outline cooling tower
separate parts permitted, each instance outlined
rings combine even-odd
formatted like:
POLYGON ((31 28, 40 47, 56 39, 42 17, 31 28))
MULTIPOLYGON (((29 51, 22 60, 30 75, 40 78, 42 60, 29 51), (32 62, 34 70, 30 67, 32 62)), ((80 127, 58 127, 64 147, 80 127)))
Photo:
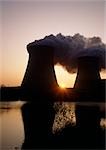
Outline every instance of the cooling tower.
POLYGON ((85 56, 78 58, 78 71, 75 83, 74 88, 79 89, 89 89, 87 90, 97 89, 99 88, 101 79, 100 80, 99 65, 99 59, 98 57, 88 56, 83 57, 85 56))
POLYGON ((31 43, 27 45, 27 49, 29 54, 29 58, 27 67, 26 72, 23 79, 21 87, 25 90, 23 91, 34 92, 39 91, 48 92, 54 89, 57 85, 57 83, 54 69, 53 56, 54 51, 53 47, 47 46, 35 45, 32 43, 31 43))

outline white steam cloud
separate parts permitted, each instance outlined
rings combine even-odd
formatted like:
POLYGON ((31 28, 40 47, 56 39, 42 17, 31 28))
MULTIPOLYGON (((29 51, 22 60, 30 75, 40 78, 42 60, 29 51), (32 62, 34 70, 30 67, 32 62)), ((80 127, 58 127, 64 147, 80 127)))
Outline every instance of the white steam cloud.
POLYGON ((62 65, 70 72, 74 72, 76 70, 77 66, 77 58, 83 56, 94 56, 99 57, 100 63, 100 67, 104 69, 106 69, 105 60, 106 50, 106 46, 102 41, 100 37, 97 37, 87 38, 79 34, 75 34, 74 36, 65 36, 60 33, 60 34, 55 35, 57 36, 51 35, 47 36, 42 39, 38 40, 36 40, 32 43, 30 44, 37 45, 46 45, 54 47, 55 51, 54 60, 56 65, 58 63, 62 65))

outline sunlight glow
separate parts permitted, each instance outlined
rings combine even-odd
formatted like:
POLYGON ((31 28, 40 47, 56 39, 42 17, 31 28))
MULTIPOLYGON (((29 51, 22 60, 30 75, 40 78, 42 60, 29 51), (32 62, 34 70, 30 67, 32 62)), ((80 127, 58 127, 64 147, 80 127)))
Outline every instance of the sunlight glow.
POLYGON ((54 68, 55 68, 55 70, 57 81, 60 87, 64 89, 65 88, 72 88, 74 85, 77 73, 70 74, 68 71, 67 73, 67 71, 64 67, 59 64, 56 64, 54 68))
POLYGON ((65 89, 66 88, 64 84, 60 84, 60 86, 59 84, 60 88, 65 89))

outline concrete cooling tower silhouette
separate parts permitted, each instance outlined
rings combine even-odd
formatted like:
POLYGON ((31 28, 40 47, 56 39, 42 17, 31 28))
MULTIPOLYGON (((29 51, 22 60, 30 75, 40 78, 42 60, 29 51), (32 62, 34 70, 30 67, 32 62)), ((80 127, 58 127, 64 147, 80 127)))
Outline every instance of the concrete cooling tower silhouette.
POLYGON ((54 51, 53 47, 43 45, 35 45, 32 43, 31 43, 27 45, 27 49, 29 54, 29 59, 25 75, 24 76, 21 87, 23 90, 33 92, 38 91, 49 92, 49 91, 54 89, 57 85, 57 83, 54 68, 53 55, 54 57, 54 51))
POLYGON ((99 58, 97 57, 90 56, 86 56, 84 57, 79 57, 78 60, 78 71, 76 79, 74 86, 74 88, 79 89, 86 89, 90 90, 99 88, 99 85, 101 80, 99 70, 99 58))

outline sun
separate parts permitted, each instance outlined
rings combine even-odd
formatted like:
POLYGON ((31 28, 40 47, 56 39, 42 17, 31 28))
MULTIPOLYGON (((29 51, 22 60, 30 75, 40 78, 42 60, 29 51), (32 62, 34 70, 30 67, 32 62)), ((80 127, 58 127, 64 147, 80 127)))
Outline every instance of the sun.
POLYGON ((60 88, 65 89, 65 87, 66 89, 65 84, 60 84, 60 86, 59 84, 60 88))

